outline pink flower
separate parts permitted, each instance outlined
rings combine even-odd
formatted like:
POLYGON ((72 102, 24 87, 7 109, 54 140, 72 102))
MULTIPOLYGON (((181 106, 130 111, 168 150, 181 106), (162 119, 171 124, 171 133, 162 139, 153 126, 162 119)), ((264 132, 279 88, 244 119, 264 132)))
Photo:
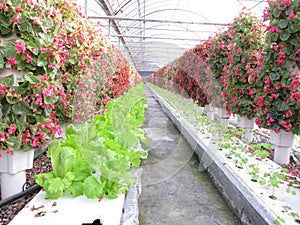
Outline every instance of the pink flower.
POLYGON ((289 16, 290 19, 293 19, 295 16, 294 11, 291 11, 290 15, 289 16))
POLYGON ((38 139, 33 137, 32 136, 32 140, 31 147, 34 148, 38 147, 39 143, 38 139))
POLYGON ((47 77, 45 73, 44 75, 40 76, 41 83, 42 82, 47 81, 47 77))
POLYGON ((27 55, 26 62, 28 63, 32 61, 32 57, 28 54, 27 55))
POLYGON ((12 65, 16 65, 16 57, 15 56, 12 58, 7 58, 7 62, 12 65))
POLYGON ((8 128, 8 133, 11 134, 15 132, 16 132, 15 124, 11 124, 8 128))
POLYGON ((14 44, 17 48, 17 54, 19 54, 25 51, 26 49, 25 43, 22 41, 15 41, 14 44))
POLYGON ((13 24, 17 24, 22 20, 22 16, 19 16, 17 17, 13 19, 12 18, 12 22, 13 24))
POLYGON ((47 50, 47 48, 45 47, 41 47, 40 50, 42 52, 46 52, 47 50))
POLYGON ((255 122, 259 127, 262 127, 263 124, 262 123, 258 117, 257 119, 256 117, 255 122))
POLYGON ((290 110, 288 110, 285 115, 286 117, 287 118, 292 116, 293 114, 294 113, 290 110))
POLYGON ((6 152, 6 154, 10 154, 14 152, 12 149, 7 149, 6 152))
POLYGON ((37 17, 35 17, 33 21, 33 24, 37 24, 35 25, 40 24, 40 19, 37 17))

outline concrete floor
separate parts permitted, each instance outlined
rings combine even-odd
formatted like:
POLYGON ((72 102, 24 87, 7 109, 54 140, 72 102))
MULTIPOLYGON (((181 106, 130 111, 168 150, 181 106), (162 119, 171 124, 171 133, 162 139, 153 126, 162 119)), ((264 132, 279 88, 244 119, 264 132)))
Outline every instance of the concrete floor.
POLYGON ((142 178, 142 192, 139 198, 139 219, 140 225, 213 225, 217 224, 224 225, 236 225, 241 224, 240 220, 233 214, 220 194, 216 189, 205 171, 199 171, 199 160, 170 119, 163 111, 159 104, 152 95, 150 90, 145 86, 148 99, 147 103, 149 108, 146 114, 147 119, 144 125, 144 129, 150 142, 149 146, 145 146, 149 151, 149 156, 147 160, 143 161, 142 166, 143 171, 142 178))

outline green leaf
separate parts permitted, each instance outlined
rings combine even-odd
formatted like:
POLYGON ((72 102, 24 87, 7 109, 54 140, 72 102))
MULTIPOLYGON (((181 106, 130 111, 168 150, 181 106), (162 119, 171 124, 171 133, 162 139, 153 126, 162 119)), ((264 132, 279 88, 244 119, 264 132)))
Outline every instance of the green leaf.
POLYGON ((288 103, 287 103, 284 101, 282 101, 280 105, 279 110, 280 111, 282 112, 287 110, 289 108, 288 103))
POLYGON ((22 32, 30 32, 32 31, 32 27, 28 20, 27 19, 23 21, 22 21, 19 23, 17 25, 21 33, 22 32))
POLYGON ((31 41, 28 41, 26 45, 29 50, 30 48, 30 50, 34 55, 38 55, 39 51, 39 47, 35 42, 31 41))
POLYGON ((280 35, 280 39, 283 41, 287 41, 289 39, 290 35, 291 34, 285 32, 280 35))
POLYGON ((19 99, 14 97, 11 93, 7 93, 6 97, 6 101, 10 104, 14 104, 18 102, 19 99))
POLYGON ((75 153, 71 147, 61 147, 60 143, 56 140, 54 140, 49 148, 49 152, 51 159, 53 171, 55 176, 58 177, 63 178, 67 172, 71 171, 72 167, 73 164, 76 159, 76 157, 75 153))
POLYGON ((61 178, 57 177, 53 177, 55 178, 47 179, 44 183, 44 188, 46 192, 46 198, 49 199, 57 199, 62 196, 63 192, 65 188, 61 178))
POLYGON ((279 18, 281 13, 281 10, 277 7, 276 6, 272 12, 272 14, 273 14, 275 18, 279 18))
POLYGON ((43 20, 42 19, 43 26, 47 28, 52 28, 53 24, 52 19, 47 17, 43 20))
POLYGON ((0 13, 0 17, 1 23, 4 25, 2 26, 9 27, 12 23, 9 17, 4 15, 3 13, 0 13))
POLYGON ((8 115, 10 114, 11 110, 11 105, 10 104, 6 104, 2 106, 2 113, 4 118, 8 115))
POLYGON ((52 96, 50 97, 44 96, 44 100, 46 104, 53 104, 57 102, 58 98, 58 96, 52 96))
POLYGON ((271 73, 270 75, 270 79, 273 81, 279 80, 280 76, 276 73, 271 73))
POLYGON ((14 77, 12 73, 11 75, 10 75, 0 78, 0 83, 8 87, 10 87, 14 85, 14 77))
POLYGON ((0 31, 2 36, 7 37, 5 36, 9 36, 10 33, 11 35, 12 29, 10 27, 2 26, 0 26, 0 31))
POLYGON ((83 186, 84 188, 83 182, 73 182, 68 189, 69 192, 75 197, 82 195, 83 195, 83 186))
POLYGON ((45 54, 40 54, 38 57, 37 66, 42 67, 48 64, 48 62, 47 58, 45 54))
POLYGON ((22 103, 18 103, 12 106, 12 110, 15 114, 22 115, 27 115, 32 113, 31 109, 30 108, 28 103, 26 102, 20 102, 22 103))
POLYGON ((17 94, 18 93, 21 95, 25 94, 26 92, 30 93, 29 92, 30 85, 28 81, 24 81, 26 82, 21 82, 20 81, 19 86, 16 87, 17 94))
POLYGON ((84 186, 83 191, 86 197, 90 199, 96 198, 100 198, 100 197, 104 196, 103 190, 105 183, 99 183, 99 182, 95 177, 91 176, 87 177, 89 178, 86 178, 83 184, 84 186))
POLYGON ((9 148, 14 150, 17 151, 20 149, 21 143, 21 138, 17 136, 11 136, 6 142, 6 143, 8 147, 9 148))
POLYGON ((23 73, 23 78, 24 80, 29 82, 31 84, 40 84, 41 82, 41 81, 39 77, 34 75, 32 72, 28 72, 24 74, 23 73))
POLYGON ((279 22, 279 28, 283 29, 287 27, 288 23, 288 21, 284 19, 281 19, 279 22))
POLYGON ((0 131, 4 131, 8 126, 8 124, 1 122, 0 123, 0 131))

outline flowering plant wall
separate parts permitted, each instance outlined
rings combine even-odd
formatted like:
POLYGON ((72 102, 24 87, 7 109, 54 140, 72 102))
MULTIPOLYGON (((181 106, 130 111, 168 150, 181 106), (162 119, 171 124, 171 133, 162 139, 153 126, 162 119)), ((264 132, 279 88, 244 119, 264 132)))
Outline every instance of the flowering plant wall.
MULTIPOLYGON (((1 141, 2 149, 8 148, 14 150, 28 150, 29 146, 33 148, 42 146, 45 142, 44 138, 50 138, 59 130, 58 123, 70 122, 76 115, 76 109, 89 111, 79 113, 87 115, 91 112, 96 112, 95 107, 96 98, 101 98, 101 96, 92 94, 92 101, 94 105, 86 108, 76 104, 78 99, 87 100, 84 95, 76 99, 83 92, 96 92, 100 84, 105 78, 101 79, 103 67, 94 65, 102 64, 104 54, 114 54, 107 50, 110 46, 103 37, 100 29, 82 15, 77 4, 70 0, 55 0, 51 1, 39 0, 3 0, 0 4, 0 15, 1 19, 0 34, 0 74, 8 69, 23 74, 15 83, 7 82, 11 77, 6 77, 1 80, 1 104, 3 126, 1 126, 1 133, 4 137, 1 141), (8 139, 14 135, 18 136, 14 146, 8 139), (22 140, 26 135, 32 137, 24 146, 22 140), (44 119, 34 120, 32 115, 41 114, 44 119), (48 90, 49 84, 52 89, 44 96, 42 89, 48 90), (24 86, 28 89, 24 94, 20 87, 24 86), (37 131, 43 137, 39 139, 35 136, 37 131), (22 106, 22 112, 7 109, 18 109, 22 106), (10 102, 11 95, 16 99, 10 102), (16 127, 16 120, 21 127, 16 127), (53 99, 50 104, 48 97, 53 99), (16 131, 11 133, 14 126, 16 131), (52 121, 52 125, 47 124, 52 121), (36 105, 40 106, 37 110, 36 105)), ((114 63, 108 66, 107 71, 113 71, 111 77, 116 80, 111 84, 112 96, 116 97, 128 89, 132 73, 132 69, 124 58, 118 53, 112 56, 114 63), (118 69, 113 68, 120 64, 118 69)), ((134 80, 141 81, 138 78, 134 80)))
MULTIPOLYGON (((256 122, 259 126, 277 131, 281 129, 299 134, 300 130, 300 87, 299 82, 300 76, 299 69, 300 41, 299 43, 300 5, 300 0, 270 0, 266 16, 270 23, 266 31, 260 19, 253 15, 244 11, 222 32, 186 52, 179 58, 176 73, 172 79, 184 88, 184 92, 194 97, 198 95, 205 102, 213 101, 215 106, 224 107, 230 112, 251 118, 257 117, 256 122), (192 87, 191 76, 201 89, 192 87), (208 65, 206 69, 199 69, 203 63, 208 65), (202 91, 209 101, 202 97, 202 91), (198 60, 194 56, 198 54, 198 60)), ((156 81, 151 76, 148 80, 156 81)), ((154 77, 161 73, 155 72, 154 77)))
POLYGON ((229 64, 223 67, 221 79, 222 81, 223 89, 222 93, 227 111, 242 116, 246 116, 249 120, 257 116, 257 111, 260 106, 254 104, 255 96, 259 96, 260 88, 257 81, 258 77, 258 73, 261 69, 262 61, 261 51, 264 44, 264 40, 265 28, 260 19, 249 11, 244 9, 234 20, 228 27, 228 30, 223 34, 227 35, 227 39, 231 39, 227 47, 227 55, 229 64))
POLYGON ((263 50, 263 54, 264 60, 258 83, 263 90, 256 99, 256 105, 261 106, 261 117, 256 121, 259 126, 265 127, 276 131, 277 132, 281 129, 285 131, 290 131, 296 134, 300 134, 300 88, 299 84, 300 78, 300 37, 300 0, 274 0, 269 2, 269 7, 266 14, 266 18, 269 19, 269 24, 266 39, 266 46, 263 50))
POLYGON ((212 74, 212 84, 211 90, 213 91, 212 96, 213 97, 212 102, 213 106, 221 108, 224 108, 224 100, 222 97, 222 92, 225 85, 224 78, 224 68, 227 68, 229 65, 228 53, 230 50, 230 43, 232 40, 231 36, 227 34, 227 30, 224 31, 220 33, 217 33, 214 37, 210 37, 206 44, 206 53, 207 55, 206 62, 212 74))
POLYGON ((0 150, 4 150, 8 153, 15 151, 26 151, 37 148, 43 147, 47 140, 53 137, 55 133, 61 133, 61 129, 55 114, 56 114, 55 104, 58 103, 69 107, 64 91, 61 85, 54 81, 48 81, 46 77, 37 78, 30 72, 23 74, 23 81, 17 86, 13 86, 14 80, 12 75, 5 77, 0 80, 0 99, 2 111, 2 119, 0 123, 0 150))

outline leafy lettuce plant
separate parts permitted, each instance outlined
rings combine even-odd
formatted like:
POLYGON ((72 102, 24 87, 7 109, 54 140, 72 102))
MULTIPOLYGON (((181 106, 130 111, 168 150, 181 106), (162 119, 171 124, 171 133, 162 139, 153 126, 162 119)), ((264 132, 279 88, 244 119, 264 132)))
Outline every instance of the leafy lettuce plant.
POLYGON ((83 123, 76 127, 71 125, 67 128, 66 135, 61 141, 56 140, 52 142, 47 153, 51 159, 53 172, 35 175, 37 183, 43 187, 46 192, 46 198, 53 199, 57 199, 66 191, 70 193, 74 196, 84 195, 88 198, 99 198, 105 196, 109 198, 116 198, 119 193, 125 193, 135 182, 135 177, 130 169, 133 167, 139 167, 141 158, 147 158, 147 152, 142 149, 140 143, 141 141, 147 144, 147 140, 141 127, 145 120, 144 113, 146 109, 145 103, 146 99, 144 93, 142 84, 140 84, 121 97, 110 101, 104 114, 95 116, 92 121, 83 123))

